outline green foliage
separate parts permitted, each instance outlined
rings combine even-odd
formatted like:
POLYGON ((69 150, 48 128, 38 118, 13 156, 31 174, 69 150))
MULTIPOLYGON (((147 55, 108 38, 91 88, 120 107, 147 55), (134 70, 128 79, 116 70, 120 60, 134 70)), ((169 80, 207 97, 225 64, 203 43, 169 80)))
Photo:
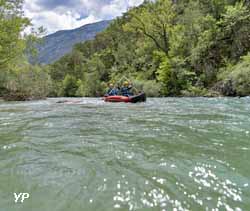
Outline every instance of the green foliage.
POLYGON ((23 17, 22 6, 23 1, 21 0, 14 0, 16 1, 8 0, 1 0, 0 3, 0 59, 0 68, 3 68, 7 66, 24 51, 25 47, 25 43, 24 40, 20 39, 20 34, 30 23, 28 19, 23 17))
POLYGON ((247 54, 248 51, 249 53, 250 47, 250 13, 248 8, 241 2, 238 2, 233 6, 230 5, 225 7, 226 11, 222 16, 223 18, 217 23, 218 25, 221 29, 221 33, 219 41, 221 41, 221 44, 224 51, 224 57, 226 57, 232 59, 234 63, 235 62, 239 61, 240 57, 247 54))
POLYGON ((41 37, 45 34, 46 30, 42 27, 40 27, 36 30, 33 28, 31 28, 31 32, 29 34, 25 34, 24 36, 25 40, 25 55, 28 55, 29 59, 29 62, 30 60, 32 64, 36 64, 38 63, 37 60, 38 53, 37 46, 39 44, 43 44, 43 39, 41 37))
POLYGON ((133 81, 133 87, 135 87, 135 88, 131 90, 136 94, 139 92, 144 91, 147 95, 149 97, 160 97, 161 95, 161 84, 154 80, 147 80, 147 81, 135 79, 131 81, 133 81))
POLYGON ((192 86, 188 87, 188 89, 182 91, 181 94, 181 95, 191 97, 206 96, 208 92, 205 88, 195 87, 196 86, 192 86))
POLYGON ((146 93, 148 97, 160 97, 161 95, 161 84, 156 82, 155 80, 147 80, 149 81, 144 81, 143 84, 142 90, 146 93))
POLYGON ((169 42, 172 31, 175 27, 174 23, 176 15, 174 9, 174 4, 169 0, 159 0, 155 2, 146 2, 141 6, 135 9, 130 11, 128 14, 131 20, 123 27, 128 30, 137 31, 141 33, 155 44, 158 49, 168 54, 169 48, 169 42))
POLYGON ((23 0, 1 0, 0 3, 0 81, 1 85, 0 90, 0 96, 4 96, 8 100, 19 100, 38 99, 45 98, 49 94, 52 83, 49 73, 48 67, 33 66, 27 63, 24 53, 32 49, 31 43, 37 40, 37 35, 34 30, 30 35, 24 35, 24 29, 30 25, 30 20, 24 17, 22 9, 23 4, 23 0))
POLYGON ((237 64, 233 66, 229 65, 225 71, 227 72, 231 72, 223 79, 224 84, 229 85, 230 83, 232 89, 235 91, 235 95, 242 96, 249 96, 250 94, 250 53, 247 55, 242 57, 242 61, 241 61, 237 64))
POLYGON ((88 97, 97 96, 99 97, 104 95, 106 88, 106 84, 100 80, 100 77, 98 73, 94 72, 93 73, 89 73, 85 75, 85 87, 84 96, 88 97))
POLYGON ((175 82, 174 74, 171 68, 171 65, 169 59, 164 55, 158 55, 162 58, 160 58, 161 62, 157 71, 158 76, 157 78, 161 83, 162 81, 163 87, 163 94, 166 95, 170 95, 171 93, 172 87, 175 82))
POLYGON ((189 0, 179 1, 159 0, 155 1, 146 1, 138 7, 132 8, 122 16, 113 21, 105 31, 97 35, 95 39, 84 43, 77 44, 71 54, 67 55, 49 67, 54 86, 54 94, 65 88, 62 82, 68 74, 75 77, 70 86, 73 90, 73 96, 101 96, 105 89, 105 85, 109 82, 117 83, 124 75, 133 79, 134 86, 147 92, 148 96, 157 96, 162 95, 167 96, 186 95, 190 96, 209 95, 217 92, 211 91, 219 84, 224 84, 225 80, 231 81, 226 87, 231 86, 231 90, 221 93, 225 95, 246 94, 243 90, 248 90, 247 79, 243 80, 243 75, 247 77, 248 71, 240 65, 246 64, 241 59, 250 49, 250 9, 246 2, 241 2, 234 0, 189 0))
POLYGON ((67 74, 62 83, 62 89, 60 95, 62 95, 68 97, 75 97, 76 95, 76 91, 78 90, 77 81, 76 77, 71 75, 69 75, 67 74))
POLYGON ((20 100, 37 99, 46 98, 50 91, 51 85, 51 79, 50 77, 47 69, 39 67, 40 66, 32 66, 27 63, 19 62, 18 63, 12 66, 7 78, 5 86, 8 91, 5 97, 10 100, 17 100, 20 95, 24 97, 20 100), (10 98, 12 97, 13 99, 10 98))

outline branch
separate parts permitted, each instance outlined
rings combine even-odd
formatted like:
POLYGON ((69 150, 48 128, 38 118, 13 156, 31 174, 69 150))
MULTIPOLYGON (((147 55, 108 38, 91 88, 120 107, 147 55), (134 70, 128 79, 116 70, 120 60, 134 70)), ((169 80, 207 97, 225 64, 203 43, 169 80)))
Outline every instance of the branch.
POLYGON ((142 31, 144 35, 145 35, 151 39, 152 41, 153 39, 153 41, 157 47, 158 48, 167 54, 169 53, 160 45, 160 44, 155 37, 148 32, 147 32, 145 24, 141 19, 136 16, 134 16, 137 21, 139 21, 139 23, 143 26, 141 27, 137 26, 136 28, 142 31))

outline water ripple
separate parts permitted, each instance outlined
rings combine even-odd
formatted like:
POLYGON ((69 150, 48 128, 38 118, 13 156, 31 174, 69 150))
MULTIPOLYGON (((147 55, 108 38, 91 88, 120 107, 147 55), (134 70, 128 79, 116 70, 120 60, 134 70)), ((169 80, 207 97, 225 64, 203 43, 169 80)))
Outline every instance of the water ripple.
POLYGON ((146 103, 139 104, 105 103, 100 99, 90 98, 72 99, 67 104, 56 104, 57 99, 51 99, 44 101, 17 103, 0 103, 0 207, 4 210, 33 211, 36 206, 36 211, 93 210, 109 211, 114 210, 215 210, 250 210, 250 171, 249 167, 250 151, 250 98, 183 98, 151 99, 146 103), (22 206, 15 206, 11 193, 18 191, 30 192, 32 199, 28 201, 22 206))

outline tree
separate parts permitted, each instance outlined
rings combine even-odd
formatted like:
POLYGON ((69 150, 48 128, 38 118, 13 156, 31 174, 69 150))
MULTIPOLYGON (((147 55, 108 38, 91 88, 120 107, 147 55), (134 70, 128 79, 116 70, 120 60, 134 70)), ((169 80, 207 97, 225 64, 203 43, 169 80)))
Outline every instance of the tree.
POLYGON ((243 55, 247 54, 250 50, 250 14, 249 9, 245 6, 244 6, 243 2, 239 2, 232 6, 230 5, 225 7, 225 11, 226 10, 224 14, 222 14, 222 18, 218 23, 219 28, 220 26, 220 35, 218 40, 218 44, 220 42, 222 46, 225 51, 225 57, 232 59, 237 62, 240 58, 243 55))
POLYGON ((25 45, 24 41, 21 37, 21 33, 29 24, 30 26, 30 22, 27 18, 23 17, 23 13, 22 8, 23 0, 1 0, 0 3, 0 67, 1 69, 5 67, 24 51, 25 47, 25 45))
POLYGON ((141 33, 148 38, 155 44, 158 49, 162 51, 167 55, 169 51, 169 42, 172 31, 175 25, 175 20, 176 16, 175 9, 175 5, 169 0, 159 0, 155 2, 147 1, 141 6, 127 13, 131 20, 124 26, 128 30, 132 30, 137 31, 141 33))
POLYGON ((6 75, 5 88, 7 89, 7 93, 5 93, 4 98, 8 100, 23 100, 38 99, 42 99, 46 98, 50 91, 51 85, 51 80, 48 69, 44 67, 30 65, 24 58, 16 59, 16 63, 9 65, 10 72, 6 75))
MULTIPOLYGON (((244 88, 248 91, 247 80, 243 80, 243 76, 248 76, 247 67, 242 74, 239 70, 230 76, 230 65, 238 69, 242 67, 240 58, 250 52, 250 13, 249 0, 240 1, 234 0, 163 0, 145 0, 143 4, 138 7, 132 8, 122 16, 113 21, 107 29, 97 35, 95 39, 76 45, 72 53, 66 56, 51 66, 51 75, 54 81, 56 91, 60 89, 64 78, 68 74, 75 76, 77 87, 76 94, 80 96, 102 96, 106 84, 110 82, 114 83, 118 81, 125 75, 133 79, 134 83, 144 89, 151 95, 158 96, 160 90, 163 95, 172 96, 179 95, 198 96, 213 93, 215 85, 219 82, 223 82, 231 76, 229 86, 237 85, 242 90, 237 92, 232 89, 232 94, 241 93, 244 88), (221 69, 227 69, 226 77, 220 78, 221 69)), ((229 91, 221 93, 228 95, 229 91)))
POLYGON ((68 97, 74 97, 76 96, 77 88, 78 90, 77 81, 76 77, 75 77, 71 75, 67 74, 62 83, 63 85, 62 95, 68 97))

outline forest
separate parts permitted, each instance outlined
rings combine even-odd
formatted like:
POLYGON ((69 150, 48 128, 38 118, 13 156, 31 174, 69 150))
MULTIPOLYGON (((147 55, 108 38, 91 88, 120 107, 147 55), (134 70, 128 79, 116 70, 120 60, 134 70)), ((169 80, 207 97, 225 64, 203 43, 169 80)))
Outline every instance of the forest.
POLYGON ((31 25, 31 21, 23 16, 22 1, 0 0, 0 95, 9 100, 41 99, 48 97, 96 97, 103 96, 109 83, 117 84, 123 76, 127 77, 138 90, 142 90, 149 96, 153 97, 176 96, 186 96, 190 97, 201 96, 209 97, 226 96, 250 96, 250 1, 222 0, 166 0, 146 1, 138 7, 131 8, 121 16, 112 21, 109 27, 98 35, 92 40, 81 43, 75 45, 73 51, 52 64, 44 66, 29 64, 27 55, 35 54, 35 43, 40 41, 40 34, 42 30, 34 31, 28 34, 24 33, 25 29, 31 25))

